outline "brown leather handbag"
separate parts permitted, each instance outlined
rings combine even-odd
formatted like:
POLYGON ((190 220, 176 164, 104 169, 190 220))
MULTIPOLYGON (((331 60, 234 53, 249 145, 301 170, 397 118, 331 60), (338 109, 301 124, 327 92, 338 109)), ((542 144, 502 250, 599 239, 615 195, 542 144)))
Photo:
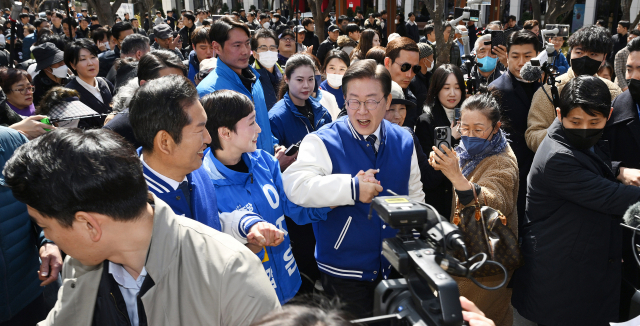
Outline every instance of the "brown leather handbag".
MULTIPOLYGON (((517 237, 507 225, 507 219, 500 211, 488 206, 484 198, 485 206, 480 206, 477 194, 474 186, 472 185, 475 201, 474 205, 460 209, 461 205, 457 199, 456 204, 456 210, 454 214, 453 223, 458 226, 463 234, 463 239, 467 247, 469 257, 482 252, 487 254, 487 259, 498 262, 504 266, 507 271, 512 271, 520 267, 524 264, 523 256, 520 250, 517 237)), ((495 264, 486 264, 472 274, 475 277, 484 277, 498 275, 503 275, 503 270, 495 264)), ((462 261, 464 256, 462 251, 458 251, 455 256, 462 261)))

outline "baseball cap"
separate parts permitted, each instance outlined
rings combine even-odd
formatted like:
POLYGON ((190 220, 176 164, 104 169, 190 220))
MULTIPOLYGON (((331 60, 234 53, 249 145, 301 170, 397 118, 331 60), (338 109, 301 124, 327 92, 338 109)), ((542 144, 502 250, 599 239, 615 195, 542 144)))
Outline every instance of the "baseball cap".
POLYGON ((337 25, 333 24, 329 26, 328 29, 329 32, 334 32, 339 30, 339 27, 337 25))
POLYGON ((164 24, 155 25, 153 29, 155 37, 156 37, 160 39, 166 39, 170 38, 173 34, 171 29, 169 25, 162 23, 164 24))

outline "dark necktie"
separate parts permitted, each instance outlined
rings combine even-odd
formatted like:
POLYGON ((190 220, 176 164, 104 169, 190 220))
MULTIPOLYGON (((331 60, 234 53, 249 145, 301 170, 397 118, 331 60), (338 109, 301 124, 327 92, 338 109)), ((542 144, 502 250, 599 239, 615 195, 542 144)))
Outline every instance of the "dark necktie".
POLYGON ((374 151, 374 152, 377 156, 377 150, 375 146, 375 145, 377 138, 375 135, 371 134, 366 139, 367 142, 369 142, 374 151))
POLYGON ((183 181, 179 186, 178 188, 182 190, 184 196, 184 200, 186 200, 187 205, 191 210, 190 199, 190 194, 188 181, 183 181))

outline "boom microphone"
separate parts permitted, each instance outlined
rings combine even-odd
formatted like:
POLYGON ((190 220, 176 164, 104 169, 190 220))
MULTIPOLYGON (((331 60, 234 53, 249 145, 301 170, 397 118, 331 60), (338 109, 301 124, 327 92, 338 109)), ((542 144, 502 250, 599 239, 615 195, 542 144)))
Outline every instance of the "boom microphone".
POLYGON ((628 208, 628 209, 623 216, 624 223, 629 226, 633 228, 639 227, 640 223, 640 202, 637 203, 632 205, 628 208))
POLYGON ((542 69, 538 66, 534 66, 529 62, 527 62, 521 69, 520 71, 521 79, 528 82, 534 82, 542 78, 542 69))

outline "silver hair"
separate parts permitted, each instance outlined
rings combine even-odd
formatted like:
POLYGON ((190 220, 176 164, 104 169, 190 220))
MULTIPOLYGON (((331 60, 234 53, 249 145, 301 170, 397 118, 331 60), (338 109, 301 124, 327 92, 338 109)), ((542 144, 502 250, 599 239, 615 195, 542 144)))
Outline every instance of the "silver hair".
POLYGON ((474 46, 474 51, 477 51, 480 46, 480 45, 484 44, 480 42, 484 42, 491 41, 491 34, 485 34, 477 39, 474 46))

